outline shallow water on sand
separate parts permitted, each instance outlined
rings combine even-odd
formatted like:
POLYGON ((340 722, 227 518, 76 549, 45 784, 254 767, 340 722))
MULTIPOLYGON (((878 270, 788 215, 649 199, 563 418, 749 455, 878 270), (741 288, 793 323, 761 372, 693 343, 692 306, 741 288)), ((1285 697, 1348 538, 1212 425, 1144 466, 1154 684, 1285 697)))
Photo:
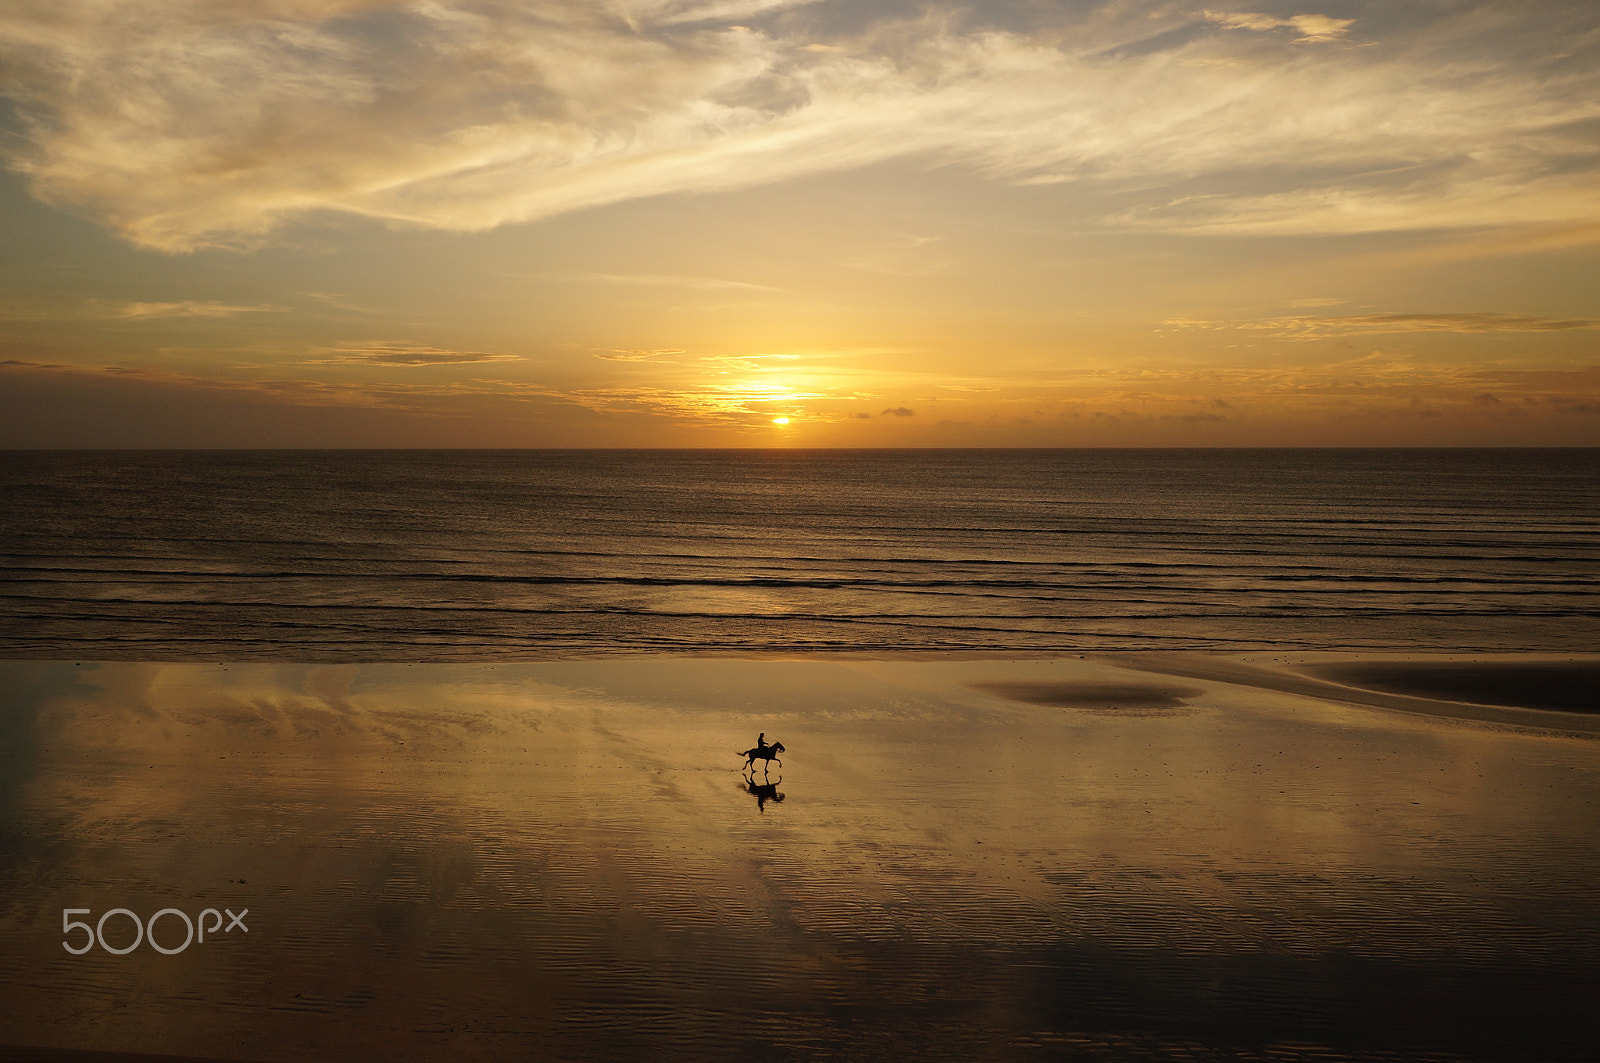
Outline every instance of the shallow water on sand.
POLYGON ((1415 716, 1081 660, 923 663, 634 659, 612 662, 453 666, 7 665, 0 877, 0 1042, 262 1059, 814 1058, 1581 1059, 1593 1045, 1584 1017, 1600 985, 1600 742, 1555 732, 1415 716), (63 951, 62 908, 249 909, 248 933, 220 934, 177 955, 63 951), (781 766, 743 777, 737 755, 761 731, 787 745, 781 766))

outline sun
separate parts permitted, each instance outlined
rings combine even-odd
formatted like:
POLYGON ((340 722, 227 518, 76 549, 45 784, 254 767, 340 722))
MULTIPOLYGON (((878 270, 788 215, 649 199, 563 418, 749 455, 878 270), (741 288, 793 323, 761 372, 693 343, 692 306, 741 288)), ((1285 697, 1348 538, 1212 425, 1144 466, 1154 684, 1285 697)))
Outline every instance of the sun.
POLYGON ((773 417, 771 423, 776 425, 783 426, 790 424, 791 419, 786 416, 773 417))

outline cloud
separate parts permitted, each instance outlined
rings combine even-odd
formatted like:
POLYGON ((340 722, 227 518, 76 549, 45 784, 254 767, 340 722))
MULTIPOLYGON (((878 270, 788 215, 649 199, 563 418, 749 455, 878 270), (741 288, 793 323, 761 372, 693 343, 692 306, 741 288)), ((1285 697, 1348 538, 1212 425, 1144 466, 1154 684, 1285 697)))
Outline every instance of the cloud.
MULTIPOLYGON (((716 355, 700 358, 699 362, 706 367, 715 371, 748 372, 767 372, 786 371, 807 356, 800 353, 785 352, 736 355, 716 355)), ((811 358, 826 357, 826 352, 806 352, 811 358)))
POLYGON ((1588 2, 1540 4, 1538 18, 1520 6, 1489 3, 1409 9, 1403 18, 1378 0, 1340 6, 1350 17, 1214 12, 1200 20, 1152 0, 1009 27, 977 5, 875 19, 843 0, 797 5, 763 0, 510 3, 506 0, 264 0, 260 3, 174 4, 132 0, 18 0, 0 9, 0 70, 18 120, 2 151, 42 200, 87 214, 139 245, 169 251, 260 243, 283 224, 331 213, 459 231, 480 230, 651 195, 718 191, 903 158, 966 166, 997 181, 1056 186, 1098 225, 1177 232, 1335 232, 1590 221, 1600 215, 1600 109, 1588 2), (1344 49, 1296 45, 1352 38, 1368 23, 1385 34, 1344 49))
POLYGON ((227 318, 248 313, 280 311, 284 308, 267 305, 232 305, 213 302, 180 301, 176 302, 129 302, 100 304, 106 316, 119 319, 214 318, 227 318))
POLYGON ((687 353, 684 349, 678 348, 667 349, 609 350, 595 353, 595 357, 606 360, 625 361, 640 361, 687 353))
POLYGON ((699 387, 676 387, 580 388, 561 392, 562 399, 600 413, 639 413, 665 417, 675 422, 713 428, 739 427, 770 418, 772 412, 761 407, 777 400, 800 400, 821 397, 815 393, 795 393, 780 395, 732 386, 703 386, 699 387))
MULTIPOLYGON (((410 429, 448 419, 459 431, 488 431, 493 423, 543 432, 550 423, 588 432, 583 445, 616 445, 617 432, 638 429, 638 440, 700 438, 705 446, 728 433, 769 432, 774 413, 798 414, 805 424, 895 433, 903 429, 863 412, 863 397, 844 387, 784 391, 765 384, 638 387, 586 387, 494 378, 358 380, 341 373, 322 380, 258 373, 209 377, 138 366, 65 366, 11 359, 0 362, 8 418, 0 418, 0 435, 21 445, 71 445, 56 429, 64 409, 80 409, 80 430, 131 418, 150 431, 103 445, 149 446, 150 432, 190 420, 232 431, 239 412, 258 408, 261 423, 293 426, 302 410, 326 411, 323 445, 337 445, 343 431, 370 416, 402 417, 409 426, 362 445, 401 445, 418 437, 410 429), (360 417, 346 423, 337 413, 360 411, 360 417), (713 433, 705 437, 671 435, 680 431, 713 433)), ((994 396, 960 397, 929 422, 1009 425, 1031 416, 1037 425, 1058 421, 1173 427, 1174 431, 1218 433, 1212 440, 1270 446, 1305 442, 1304 425, 1362 424, 1436 419, 1450 431, 1432 438, 1442 443, 1482 443, 1496 432, 1515 430, 1515 438, 1557 445, 1592 445, 1600 426, 1600 368, 1527 370, 1502 364, 1448 365, 1377 352, 1344 360, 1223 367, 1172 364, 1074 369, 1071 377, 1020 379, 994 396)), ((485 436, 485 445, 563 445, 557 435, 485 436)), ((1345 437, 1353 443, 1405 442, 1364 428, 1345 437)), ((202 432, 186 436, 186 446, 219 445, 202 432)), ((283 433, 260 437, 285 446, 283 433)), ((432 436, 448 446, 450 434, 432 436)))
POLYGON ((270 306, 231 306, 225 303, 197 303, 188 299, 180 303, 114 303, 105 308, 110 317, 124 317, 128 319, 151 319, 155 317, 235 317, 239 314, 260 314, 267 311, 279 311, 284 307, 270 306))
POLYGON ((819 0, 711 0, 704 2, 673 0, 635 0, 635 2, 618 4, 617 9, 631 26, 637 29, 644 22, 666 25, 676 25, 744 19, 767 14, 786 8, 817 2, 819 0))
POLYGON ((303 379, 237 378, 192 375, 136 366, 79 366, 0 362, 0 369, 40 374, 84 384, 109 378, 136 384, 183 389, 197 393, 227 393, 248 394, 279 403, 304 406, 408 407, 421 399, 492 393, 501 390, 472 385, 416 386, 406 384, 333 382, 303 379))
POLYGON ((308 360, 309 364, 349 364, 406 367, 416 367, 521 360, 517 355, 448 350, 435 347, 404 344, 381 343, 331 349, 326 357, 308 360))
POLYGON ((1271 332, 1277 338, 1312 339, 1368 335, 1433 332, 1468 334, 1496 332, 1546 332, 1600 329, 1600 319, 1580 318, 1550 318, 1518 314, 1471 312, 1444 314, 1392 313, 1334 316, 1291 316, 1242 321, 1225 321, 1190 319, 1171 319, 1163 323, 1177 329, 1217 331, 1231 329, 1271 332))
POLYGON ((0 307, 0 316, 7 320, 62 321, 100 320, 129 321, 186 319, 226 319, 244 314, 284 312, 286 308, 267 304, 241 305, 190 300, 161 302, 91 299, 86 302, 22 305, 15 303, 0 307))
POLYGON ((1339 19, 1317 14, 1294 15, 1284 19, 1257 13, 1221 13, 1206 11, 1203 17, 1226 28, 1265 31, 1281 28, 1291 28, 1301 35, 1295 39, 1301 43, 1317 43, 1342 39, 1355 19, 1339 19))
POLYGON ((41 370, 52 371, 71 370, 70 366, 59 363, 44 363, 18 359, 0 360, 0 369, 11 370, 41 370))
POLYGON ((915 415, 915 410, 904 407, 895 407, 881 411, 883 415, 888 415, 898 417, 910 417, 915 415))
POLYGON ((678 275, 646 274, 578 273, 555 278, 586 282, 659 287, 674 287, 707 290, 735 290, 765 292, 777 292, 781 289, 759 284, 715 278, 678 275))

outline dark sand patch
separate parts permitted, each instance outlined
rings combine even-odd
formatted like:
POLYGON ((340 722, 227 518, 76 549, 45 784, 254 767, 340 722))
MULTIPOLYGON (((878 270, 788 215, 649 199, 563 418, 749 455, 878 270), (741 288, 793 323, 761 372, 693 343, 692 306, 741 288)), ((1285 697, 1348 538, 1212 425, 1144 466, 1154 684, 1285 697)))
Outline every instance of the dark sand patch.
MULTIPOLYGON (((1559 731, 1573 735, 1600 734, 1600 714, 1462 701, 1358 687, 1311 675, 1310 669, 1340 665, 1363 667, 1368 660, 1354 660, 1313 665, 1286 662, 1276 667, 1263 667, 1220 655, 1173 653, 1131 653, 1106 656, 1106 660, 1124 668, 1167 676, 1220 682, 1350 704, 1522 729, 1531 728, 1559 731)), ((1506 661, 1505 666, 1522 665, 1537 671, 1558 661, 1525 660, 1520 662, 1506 661)), ((1476 662, 1436 661, 1427 663, 1444 671, 1476 662)), ((1600 667, 1600 658, 1572 663, 1591 668, 1600 667)))
POLYGON ((970 683, 969 688, 1004 699, 1048 707, 1069 707, 1098 712, 1131 715, 1177 715, 1192 712, 1185 701, 1204 692, 1199 688, 1127 683, 1024 682, 970 683))
POLYGON ((1300 666, 1300 671, 1346 685, 1410 696, 1477 704, 1584 713, 1600 713, 1600 662, 1420 662, 1362 661, 1300 666))

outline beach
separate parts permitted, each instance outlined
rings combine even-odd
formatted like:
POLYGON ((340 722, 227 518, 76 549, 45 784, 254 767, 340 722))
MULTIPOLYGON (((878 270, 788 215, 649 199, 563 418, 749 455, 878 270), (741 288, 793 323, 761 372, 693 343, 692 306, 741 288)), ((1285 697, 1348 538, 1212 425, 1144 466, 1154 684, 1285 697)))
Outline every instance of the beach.
MULTIPOLYGON (((1600 985, 1600 717, 1584 710, 1600 661, 1576 656, 1280 654, 741 658, 637 656, 523 663, 276 664, 0 663, 3 721, 0 1042, 12 1058, 111 1061, 110 1053, 239 1060, 399 1059, 1587 1059, 1596 1043, 1585 1017, 1600 985), (112 915, 80 956, 85 930, 63 931, 64 909, 92 922, 111 910, 249 913, 169 956, 135 940, 129 916, 112 915), (741 770, 758 732, 786 746, 778 763, 741 770)), ((184 919, 166 914, 154 934, 170 950, 184 939, 184 919)))
POLYGON ((0 0, 0 887, 0 1063, 1600 1063, 1600 233, 1600 0, 1180 4, 1162 0, 855 2, 848 0, 0 0))

